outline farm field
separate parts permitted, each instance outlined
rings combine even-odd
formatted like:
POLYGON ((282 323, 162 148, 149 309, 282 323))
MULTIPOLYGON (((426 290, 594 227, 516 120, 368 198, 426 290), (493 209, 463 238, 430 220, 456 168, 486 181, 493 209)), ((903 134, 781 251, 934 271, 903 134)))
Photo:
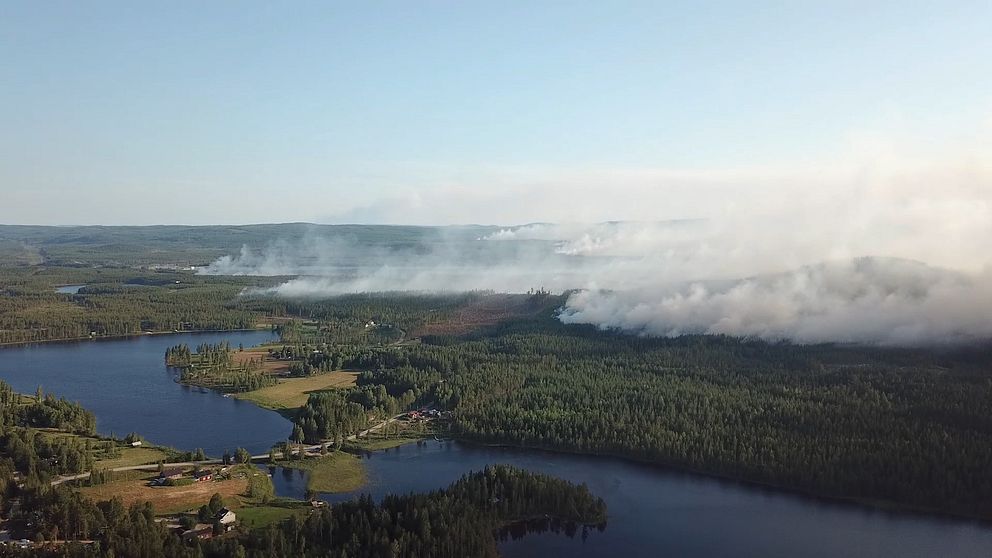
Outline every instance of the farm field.
POLYGON ((357 372, 338 371, 305 378, 289 378, 283 379, 276 385, 249 392, 235 394, 237 398, 254 402, 259 406, 275 410, 294 409, 303 406, 312 392, 349 387, 354 385, 357 377, 357 372))
POLYGON ((294 515, 301 516, 312 508, 307 503, 305 507, 297 506, 266 505, 254 506, 241 508, 237 510, 238 521, 243 525, 251 529, 263 527, 280 522, 294 515))
POLYGON ((209 501, 213 494, 218 493, 224 498, 227 504, 236 507, 235 502, 240 503, 240 496, 246 492, 248 482, 246 478, 220 481, 206 481, 186 486, 160 487, 150 487, 147 483, 158 474, 151 473, 141 479, 114 481, 92 487, 86 486, 78 489, 82 495, 94 501, 110 500, 115 497, 120 498, 125 506, 146 501, 151 502, 157 514, 169 514, 192 510, 209 501))
POLYGON ((122 448, 120 457, 108 459, 97 460, 96 465, 101 468, 107 469, 156 463, 164 460, 168 457, 164 451, 154 448, 149 448, 139 447, 137 448, 122 448))
POLYGON ((255 347, 247 348, 243 350, 236 350, 231 353, 233 364, 237 367, 244 367, 249 361, 254 360, 261 363, 259 370, 264 373, 269 374, 282 374, 287 372, 291 363, 290 361, 282 360, 271 358, 268 351, 273 345, 263 345, 255 347))

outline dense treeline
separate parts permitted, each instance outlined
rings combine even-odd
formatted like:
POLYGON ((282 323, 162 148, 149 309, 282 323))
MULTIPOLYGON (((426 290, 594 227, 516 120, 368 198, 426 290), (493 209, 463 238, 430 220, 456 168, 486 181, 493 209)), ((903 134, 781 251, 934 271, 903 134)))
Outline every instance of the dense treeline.
POLYGON ((224 342, 216 344, 201 343, 196 347, 195 351, 191 351, 186 343, 173 346, 167 349, 165 355, 165 361, 168 366, 184 368, 193 366, 206 368, 215 367, 226 367, 232 364, 230 342, 224 342))
MULTIPOLYGON (((92 435, 95 431, 95 419, 93 414, 76 404, 61 398, 43 395, 40 388, 34 398, 19 395, 7 384, 0 380, 0 457, 0 462, 5 462, 9 468, 20 472, 26 477, 36 479, 46 479, 54 475, 86 471, 93 465, 91 442, 70 436, 52 436, 39 432, 37 428, 56 429, 83 435, 92 435)), ((0 502, 9 496, 11 486, 0 486, 0 502)))
POLYGON ((93 414, 79 405, 62 398, 56 398, 50 394, 44 395, 40 387, 33 398, 25 397, 14 392, 13 388, 0 380, 0 429, 14 426, 58 429, 79 434, 92 435, 95 431, 95 418, 93 414))
MULTIPOLYGON (((358 377, 356 386, 346 389, 316 392, 309 395, 307 403, 298 411, 294 421, 302 434, 302 441, 313 444, 328 440, 340 443, 348 436, 366 428, 370 423, 396 415, 415 406, 431 403, 441 381, 441 374, 435 370, 421 370, 408 365, 393 369, 362 372, 358 377)), ((361 356, 361 362, 368 362, 374 352, 361 356)), ((351 360, 351 365, 357 365, 359 360, 351 360)), ((396 354, 396 350, 381 354, 396 354)))
MULTIPOLYGON (((917 350, 771 344, 716 336, 690 336, 674 339, 643 338, 561 324, 548 315, 540 319, 524 320, 465 337, 424 337, 422 343, 358 350, 345 364, 372 370, 360 376, 360 385, 381 385, 393 398, 409 391, 418 403, 435 403, 454 411, 456 431, 464 438, 560 450, 617 455, 839 497, 887 501, 955 513, 992 517, 992 478, 984 471, 992 459, 992 359, 991 349, 917 350)), ((318 435, 323 432, 319 414, 300 415, 298 425, 313 417, 318 435)))
POLYGON ((0 343, 12 343, 129 335, 139 334, 143 332, 220 330, 253 328, 266 312, 247 308, 248 300, 237 296, 249 281, 237 278, 202 277, 186 273, 169 273, 146 275, 124 274, 120 270, 92 269, 66 271, 49 269, 36 270, 0 267, 0 343), (88 285, 76 294, 56 293, 55 286, 66 283, 88 285))
POLYGON ((366 497, 314 513, 304 521, 290 520, 279 526, 238 541, 214 541, 204 545, 205 556, 232 556, 244 551, 247 556, 285 557, 308 556, 356 557, 397 557, 404 556, 439 557, 457 556, 498 557, 494 531, 505 523, 537 517, 552 517, 583 524, 594 524, 606 521, 606 508, 602 500, 592 496, 584 486, 576 486, 561 480, 504 466, 496 466, 467 475, 446 489, 421 495, 387 496, 380 505, 366 497))
POLYGON ((26 486, 19 491, 20 504, 10 520, 20 532, 34 532, 32 540, 40 545, 29 549, 19 549, 11 545, 0 550, 0 555, 15 556, 58 556, 101 557, 124 556, 138 558, 156 558, 164 556, 183 558, 198 558, 204 556, 198 548, 189 546, 156 519, 152 505, 144 503, 125 508, 119 499, 94 503, 73 490, 61 485, 53 487, 35 484, 26 486), (42 545, 46 541, 64 541, 56 545, 42 545), (79 542, 64 543, 66 539, 79 542))
POLYGON ((261 362, 253 359, 238 365, 232 360, 230 343, 225 342, 217 344, 199 344, 194 352, 185 344, 176 345, 167 349, 165 355, 166 366, 181 368, 180 381, 185 384, 196 385, 227 392, 246 392, 277 384, 277 380, 273 376, 260 373, 261 362))
POLYGON ((278 316, 288 315, 299 317, 309 321, 286 324, 281 332, 284 340, 291 343, 318 344, 332 339, 334 344, 356 346, 385 345, 402 340, 406 333, 424 325, 445 320, 457 307, 486 294, 482 293, 470 293, 455 295, 431 295, 396 293, 368 293, 338 296, 332 299, 315 300, 311 299, 258 299, 249 303, 256 309, 278 316))
POLYGON ((392 557, 408 556, 435 557, 459 556, 498 557, 494 532, 507 524, 538 518, 585 526, 601 524, 607 519, 604 501, 590 494, 587 487, 505 466, 494 466, 465 476, 446 489, 418 495, 388 496, 378 505, 368 497, 316 510, 301 520, 294 516, 280 524, 252 532, 242 531, 223 538, 185 543, 155 519, 153 507, 146 503, 125 509, 117 499, 94 504, 68 488, 35 486, 20 491, 21 504, 14 521, 23 523, 30 516, 36 542, 64 539, 88 542, 35 547, 29 551, 6 547, 6 555, 57 556, 126 556, 138 558, 164 556, 199 558, 258 557, 392 557))
POLYGON ((204 556, 223 557, 240 555, 275 558, 305 556, 361 557, 398 557, 402 556, 443 557, 451 556, 496 557, 497 551, 494 530, 508 523, 538 517, 549 517, 586 525, 596 524, 606 521, 606 508, 602 500, 591 495, 586 487, 573 485, 565 481, 504 466, 495 466, 465 476, 446 489, 420 495, 388 496, 378 505, 366 497, 315 512, 303 521, 292 519, 279 525, 237 540, 213 541, 203 544, 204 556))

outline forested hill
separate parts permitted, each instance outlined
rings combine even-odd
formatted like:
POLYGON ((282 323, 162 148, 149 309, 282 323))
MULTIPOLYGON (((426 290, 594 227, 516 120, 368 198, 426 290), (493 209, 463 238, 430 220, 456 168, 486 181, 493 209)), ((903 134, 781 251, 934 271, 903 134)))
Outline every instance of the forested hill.
POLYGON ((277 240, 292 244, 308 238, 340 239, 371 247, 394 249, 440 242, 443 235, 461 234, 468 238, 475 238, 497 229, 483 226, 444 227, 387 226, 383 225, 321 225, 306 223, 188 226, 74 226, 70 227, 7 225, 0 225, 0 265, 114 265, 127 266, 161 264, 203 265, 223 256, 237 253, 243 245, 261 248, 277 240))

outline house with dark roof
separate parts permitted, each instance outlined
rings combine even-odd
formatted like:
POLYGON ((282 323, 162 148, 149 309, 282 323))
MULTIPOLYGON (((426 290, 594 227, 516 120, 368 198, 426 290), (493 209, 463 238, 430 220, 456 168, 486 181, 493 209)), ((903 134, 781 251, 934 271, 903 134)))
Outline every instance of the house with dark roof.
POLYGON ((159 473, 159 478, 163 480, 170 479, 177 479, 183 476, 183 468, 165 468, 159 473))

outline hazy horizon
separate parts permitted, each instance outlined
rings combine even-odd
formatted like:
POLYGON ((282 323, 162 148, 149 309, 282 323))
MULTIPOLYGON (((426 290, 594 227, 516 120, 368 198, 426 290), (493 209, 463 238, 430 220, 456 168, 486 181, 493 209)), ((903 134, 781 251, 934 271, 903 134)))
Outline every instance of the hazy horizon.
POLYGON ((606 5, 508 2, 490 6, 379 1, 347 6, 305 2, 283 7, 257 2, 138 6, 131 3, 15 2, 4 5, 0 28, 7 88, 0 89, 0 148, 7 154, 0 163, 0 222, 17 224, 309 222, 438 225, 473 223, 593 222, 780 215, 805 202, 823 200, 840 216, 876 211, 842 203, 862 196, 912 212, 923 206, 982 204, 981 218, 988 219, 992 120, 992 39, 982 23, 992 18, 988 3, 962 1, 930 6, 839 1, 825 6, 722 2, 662 5, 637 1, 606 5))

